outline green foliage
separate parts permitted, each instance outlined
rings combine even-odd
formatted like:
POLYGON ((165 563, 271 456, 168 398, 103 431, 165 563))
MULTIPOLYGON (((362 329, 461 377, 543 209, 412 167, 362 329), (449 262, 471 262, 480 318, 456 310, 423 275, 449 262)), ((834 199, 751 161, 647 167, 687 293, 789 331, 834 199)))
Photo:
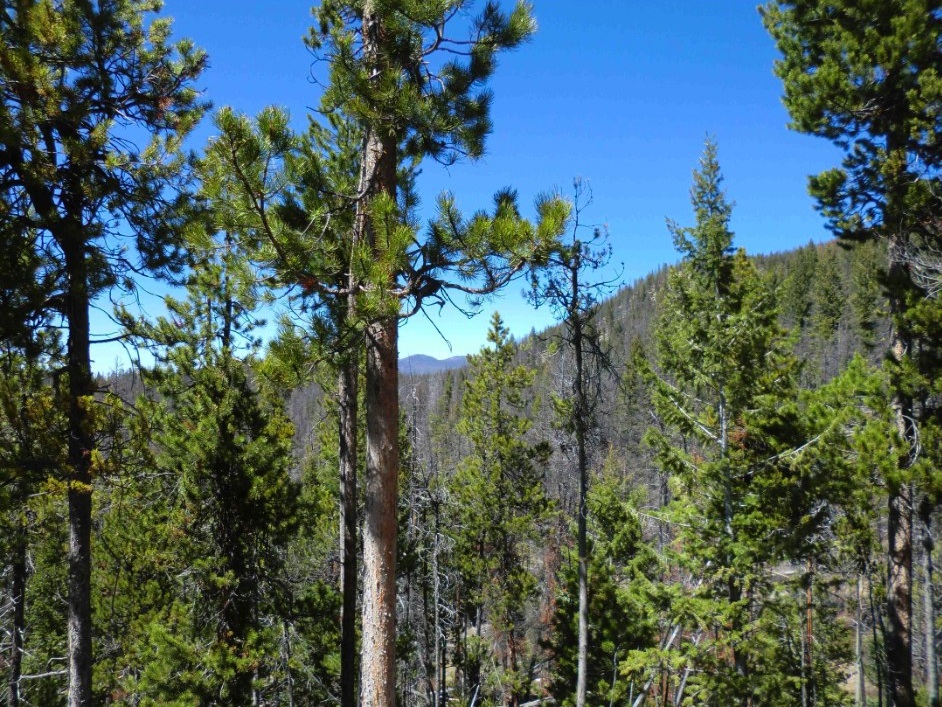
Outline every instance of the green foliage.
POLYGON ((496 55, 527 40, 536 29, 529 6, 521 2, 507 15, 494 2, 487 2, 479 14, 471 18, 466 29, 470 42, 458 41, 443 32, 448 21, 469 13, 474 3, 469 0, 442 2, 415 1, 374 3, 367 25, 383 26, 383 36, 375 50, 376 57, 364 57, 359 53, 362 4, 340 0, 329 0, 314 9, 315 24, 306 40, 314 53, 330 62, 329 84, 321 103, 325 113, 341 112, 359 124, 384 133, 395 134, 403 144, 405 160, 418 160, 427 156, 448 164, 463 156, 478 157, 483 153, 484 141, 492 126, 489 119, 490 94, 485 85, 496 67, 496 55), (434 63, 424 61, 432 54, 434 63))
POLYGON ((122 234, 132 234, 131 252, 140 256, 145 267, 158 270, 171 265, 189 203, 179 145, 202 115, 203 107, 192 84, 206 63, 205 54, 188 42, 169 44, 170 20, 162 17, 145 24, 146 16, 160 7, 158 1, 119 0, 101 4, 28 2, 2 3, 4 59, 0 66, 3 103, 0 112, 0 148, 4 153, 2 198, 5 225, 20 239, 33 239, 31 247, 12 251, 50 290, 67 286, 53 264, 63 260, 68 238, 79 238, 89 250, 87 264, 90 297, 114 285, 129 286, 129 255, 117 255, 122 234), (140 149, 124 133, 131 126, 142 127, 149 142, 140 149))
POLYGON ((865 237, 874 229, 924 231, 930 224, 932 182, 936 181, 940 155, 938 136, 942 115, 937 108, 942 89, 942 57, 937 40, 942 29, 942 7, 934 0, 904 0, 900 2, 825 0, 800 0, 796 2, 773 2, 763 8, 763 19, 783 55, 775 70, 784 82, 786 104, 796 130, 828 138, 845 151, 842 167, 811 178, 811 192, 818 198, 821 210, 837 233, 851 237, 865 237))
POLYGON ((686 630, 675 647, 668 641, 661 651, 636 654, 626 665, 628 672, 666 663, 676 675, 675 690, 700 704, 733 704, 783 692, 782 680, 791 679, 772 670, 770 632, 776 624, 776 586, 768 569, 777 562, 802 557, 827 522, 826 505, 833 491, 825 481, 829 472, 817 462, 825 433, 814 435, 797 403, 797 363, 786 351, 771 283, 758 274, 743 252, 733 252, 729 222, 731 209, 722 190, 715 146, 709 141, 690 192, 697 224, 689 228, 670 228, 684 260, 669 276, 656 335, 658 375, 650 375, 654 406, 663 427, 650 429, 647 438, 662 469, 669 474, 674 499, 668 511, 678 533, 674 561, 692 577, 689 585, 671 587, 670 630, 686 630))
POLYGON ((500 682, 508 684, 505 696, 523 697, 530 691, 523 671, 525 654, 535 647, 526 645, 522 631, 525 610, 536 594, 536 579, 530 567, 529 552, 551 507, 543 492, 542 475, 549 453, 548 444, 527 442, 526 435, 532 424, 525 414, 525 391, 532 381, 533 373, 513 363, 514 345, 498 314, 494 315, 488 337, 490 344, 477 355, 469 357, 470 375, 464 395, 458 430, 471 444, 452 482, 454 554, 463 585, 464 606, 460 609, 473 615, 477 611, 476 625, 480 628, 482 620, 490 623, 494 645, 502 644, 500 682))
MULTIPOLYGON (((587 683, 589 704, 622 704, 628 699, 629 683, 621 679, 620 665, 630 651, 648 647, 654 639, 653 604, 648 580, 656 571, 656 560, 643 540, 641 523, 625 493, 624 484, 609 474, 594 482, 588 497, 590 538, 588 577, 590 634, 587 683)), ((553 661, 550 691, 560 705, 573 705, 576 686, 578 632, 578 577, 575 554, 569 549, 561 567, 561 580, 556 599, 552 628, 547 646, 553 661)))
POLYGON ((140 329, 159 343, 157 368, 148 375, 164 398, 158 403, 148 403, 151 417, 160 422, 150 431, 158 452, 154 464, 173 481, 165 490, 168 510, 152 518, 156 525, 150 532, 174 541, 163 545, 166 555, 156 558, 174 569, 173 601, 154 606, 143 637, 142 668, 132 688, 157 703, 191 694, 200 703, 241 705, 251 703, 254 691, 265 688, 279 650, 280 631, 270 621, 283 606, 280 579, 285 546, 294 534, 298 520, 297 487, 289 478, 292 427, 284 414, 282 402, 251 384, 248 359, 238 357, 239 350, 253 351, 255 291, 243 254, 228 237, 211 251, 194 250, 194 267, 189 283, 190 297, 185 303, 167 299, 168 316, 140 329))

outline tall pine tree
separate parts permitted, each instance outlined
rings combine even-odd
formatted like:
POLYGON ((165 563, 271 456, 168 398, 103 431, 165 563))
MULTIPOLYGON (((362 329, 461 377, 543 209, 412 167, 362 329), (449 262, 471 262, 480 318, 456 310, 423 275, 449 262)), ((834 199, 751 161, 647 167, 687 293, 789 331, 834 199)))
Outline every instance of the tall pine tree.
POLYGON ((898 436, 910 447, 898 460, 898 468, 886 478, 888 497, 888 623, 887 650, 893 706, 912 707, 915 703, 912 668, 914 475, 920 458, 919 427, 928 371, 920 370, 923 332, 911 312, 927 300, 927 291, 916 276, 923 253, 939 251, 938 199, 941 158, 938 136, 942 130, 940 99, 942 92, 942 4, 935 0, 900 0, 896 2, 835 0, 774 1, 762 9, 764 21, 783 55, 775 70, 784 82, 784 100, 796 130, 829 139, 844 151, 842 166, 811 177, 810 188, 831 228, 839 237, 852 240, 882 239, 887 245, 887 268, 870 276, 882 278, 888 292, 893 326, 888 344, 898 436))
POLYGON ((15 239, 16 253, 39 254, 48 266, 38 271, 44 290, 41 305, 60 317, 66 331, 69 396, 69 449, 66 475, 69 510, 69 706, 88 707, 92 702, 91 531, 94 443, 89 424, 95 384, 92 377, 90 307, 95 299, 119 287, 134 289, 130 275, 139 270, 159 271, 169 265, 185 198, 180 142, 202 113, 192 84, 203 68, 205 57, 189 43, 169 44, 170 22, 164 18, 145 23, 145 16, 159 7, 159 3, 129 0, 41 2, 34 0, 0 4, 0 34, 4 48, 0 62, 0 190, 5 225, 3 231, 15 239), (134 145, 135 138, 149 141, 145 146, 134 145))

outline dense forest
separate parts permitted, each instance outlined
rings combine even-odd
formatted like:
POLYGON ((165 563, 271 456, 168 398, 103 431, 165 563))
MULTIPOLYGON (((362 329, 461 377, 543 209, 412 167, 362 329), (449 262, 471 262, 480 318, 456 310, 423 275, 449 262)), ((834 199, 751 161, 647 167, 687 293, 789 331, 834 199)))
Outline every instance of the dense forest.
POLYGON ((689 188, 693 219, 667 224, 679 261, 627 286, 612 277, 609 234, 587 224, 588 191, 578 180, 573 196, 542 195, 528 212, 510 188, 496 193, 490 209, 464 215, 451 194, 439 196, 427 227, 420 225, 417 179, 423 160, 447 164, 483 155, 491 128, 489 82, 501 53, 524 44, 536 29, 529 5, 468 0, 324 0, 314 8, 306 46, 327 71, 319 104, 303 132, 275 107, 249 118, 233 107, 214 112, 215 136, 196 152, 186 152, 187 136, 209 111, 196 86, 208 58, 192 41, 172 42, 172 24, 150 0, 0 0, 0 633, 1 693, 8 707, 69 705, 490 705, 939 706, 936 522, 942 505, 942 301, 942 148, 942 3, 931 0, 774 0, 758 11, 781 56, 775 66, 794 130, 825 138, 843 153, 841 164, 810 178, 810 192, 835 239, 777 254, 748 254, 735 244, 718 145, 708 137, 689 188), (459 301, 471 309, 512 282, 523 282, 533 306, 550 308, 558 323, 517 341, 496 313, 484 346, 462 366, 421 375, 399 370, 398 330, 404 318, 459 301), (118 339, 137 354, 138 367, 105 377, 92 369, 92 311, 133 300, 146 278, 161 278, 170 290, 162 317, 117 305, 118 339), (279 311, 277 334, 263 335, 261 321, 279 311))

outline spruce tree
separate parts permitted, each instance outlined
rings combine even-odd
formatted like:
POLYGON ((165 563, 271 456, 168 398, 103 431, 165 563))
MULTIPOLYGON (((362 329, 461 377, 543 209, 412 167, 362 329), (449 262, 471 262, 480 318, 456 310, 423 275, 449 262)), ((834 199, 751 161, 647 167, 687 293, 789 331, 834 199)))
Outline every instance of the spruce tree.
POLYGON ((790 494, 798 482, 791 452, 804 443, 798 411, 782 402, 796 398, 796 365, 785 349, 771 282, 761 277, 742 251, 734 252, 730 226, 731 206, 726 199, 714 144, 708 141, 691 189, 691 201, 697 221, 693 228, 670 224, 675 244, 684 259, 670 274, 662 297, 656 335, 658 374, 652 377, 654 407, 661 424, 647 434, 660 466, 669 473, 673 493, 672 518, 678 527, 679 563, 695 577, 692 596, 674 596, 675 626, 690 624, 689 657, 678 671, 674 700, 680 702, 689 690, 700 704, 750 704, 775 692, 776 675, 765 655, 763 630, 769 630, 769 598, 774 596, 765 568, 775 561, 792 556, 791 546, 807 528, 792 523, 816 503, 812 487, 806 493, 790 494))
POLYGON ((65 476, 69 509, 69 706, 88 707, 92 702, 91 522, 95 443, 89 430, 94 388, 91 368, 89 311, 93 301, 117 288, 133 289, 132 273, 141 270, 159 271, 169 265, 186 196, 178 144, 202 114, 193 85, 206 58, 189 43, 169 44, 169 20, 145 21, 145 16, 159 7, 159 3, 118 0, 95 3, 72 1, 54 2, 4 2, 0 8, 0 32, 4 49, 0 66, 0 156, 4 233, 15 239, 17 256, 46 264, 35 272, 43 286, 42 297, 28 300, 59 317, 66 332, 69 409, 68 457, 65 476), (134 145, 135 138, 150 141, 144 146, 134 145))

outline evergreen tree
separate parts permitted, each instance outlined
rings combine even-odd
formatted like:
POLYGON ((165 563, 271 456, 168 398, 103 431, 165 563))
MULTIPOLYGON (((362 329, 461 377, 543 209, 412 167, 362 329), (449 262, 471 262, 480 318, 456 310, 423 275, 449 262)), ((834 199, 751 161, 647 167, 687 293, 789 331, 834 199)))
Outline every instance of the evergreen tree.
POLYGON ((563 355, 572 357, 573 375, 564 395, 553 398, 561 428, 574 439, 579 491, 577 517, 579 619, 578 644, 578 676, 575 707, 584 707, 586 703, 589 644, 588 553, 587 528, 589 476, 589 437, 596 427, 596 410, 600 402, 604 376, 611 367, 610 352, 603 347, 595 318, 600 297, 612 288, 612 283, 604 281, 587 281, 588 276, 608 263, 612 251, 605 243, 606 234, 597 227, 585 241, 581 232, 586 226, 579 221, 586 199, 592 200, 581 180, 575 183, 575 203, 571 242, 554 250, 544 267, 533 272, 530 298, 536 307, 546 303, 554 310, 562 324, 563 355))
POLYGON ((168 44, 170 21, 158 18, 146 26, 144 17, 160 3, 117 0, 95 3, 68 1, 53 3, 4 1, 0 9, 0 32, 4 49, 0 69, 0 163, 4 229, 15 246, 10 255, 30 266, 44 288, 40 298, 26 298, 60 318, 65 328, 69 393, 68 458, 65 477, 69 509, 69 706, 86 707, 92 703, 91 528, 94 445, 90 422, 94 385, 91 372, 89 307, 94 299, 119 287, 133 289, 129 276, 137 269, 159 271, 169 264, 185 197, 179 143, 202 114, 192 83, 204 66, 204 55, 187 43, 168 44), (130 141, 138 136, 151 141, 142 149, 130 141))
POLYGON ((917 351, 922 348, 920 327, 912 321, 911 310, 929 294, 915 276, 922 253, 938 251, 939 237, 935 215, 942 157, 937 137, 942 127, 939 96, 942 91, 942 4, 934 0, 902 0, 898 2, 829 0, 774 1, 763 8, 763 19, 784 57, 775 66, 784 84, 786 105, 797 130, 829 139, 844 151, 842 166, 810 178, 810 188, 833 231, 841 237, 854 240, 881 239, 887 243, 888 263, 882 277, 888 293, 893 327, 888 345, 899 436, 909 443, 909 451, 900 455, 897 468, 888 478, 888 655, 892 700, 895 707, 914 706, 912 642, 914 463, 918 460, 921 386, 928 371, 919 371, 917 351))
MULTIPOLYGON (((525 437, 532 424, 526 415, 524 395, 533 378, 533 372, 514 364, 515 346, 498 314, 494 314, 488 336, 489 346, 469 358, 470 374, 465 391, 458 431, 468 439, 471 447, 454 477, 452 492, 456 522, 452 530, 464 588, 465 605, 459 610, 473 612, 478 649, 483 648, 483 625, 489 623, 493 632, 492 641, 503 646, 498 659, 503 669, 498 678, 503 688, 495 690, 495 698, 516 707, 530 692, 530 678, 525 663, 526 649, 523 632, 524 610, 536 592, 536 579, 530 568, 529 552, 550 507, 543 491, 542 468, 547 462, 550 450, 545 442, 532 444, 525 437)), ((477 684, 468 685, 473 694, 486 689, 483 675, 477 684)), ((481 673, 479 664, 466 666, 472 680, 481 673)), ((481 661, 481 655, 465 655, 467 662, 481 661)))
POLYGON ((796 399, 796 363, 785 351, 772 289, 741 251, 734 252, 729 224, 731 208, 725 197, 714 143, 708 141, 690 193, 697 224, 687 229, 671 224, 675 245, 685 258, 669 277, 656 332, 658 376, 653 377, 653 404, 664 428, 652 428, 647 437, 655 449, 658 463, 671 475, 673 521, 677 524, 680 547, 678 561, 695 579, 695 588, 687 597, 674 593, 671 610, 675 614, 674 626, 689 625, 692 634, 677 664, 674 704, 679 704, 689 692, 698 704, 763 704, 782 689, 765 644, 775 622, 771 600, 775 596, 766 567, 794 555, 817 521, 813 511, 819 500, 812 476, 805 482, 792 455, 804 442, 799 411, 783 402, 796 399))
MULTIPOLYGON (((451 28, 473 3, 465 0, 446 3, 365 2, 323 2, 307 42, 329 68, 329 83, 321 102, 321 114, 336 117, 330 129, 362 136, 355 163, 356 185, 341 197, 346 213, 340 223, 350 223, 345 245, 328 244, 326 252, 310 247, 310 219, 301 228, 279 209, 282 202, 265 189, 261 200, 251 187, 258 179, 272 180, 265 161, 252 158, 267 151, 231 152, 230 168, 252 215, 251 224, 278 256, 278 268, 291 274, 290 285, 299 283, 323 295, 345 297, 347 318, 363 328, 365 349, 366 475, 363 529, 364 557, 363 643, 369 655, 362 662, 361 698, 366 704, 391 705, 395 695, 395 540, 399 421, 397 336, 399 317, 411 315, 429 303, 445 304, 453 290, 477 297, 497 290, 556 238, 569 209, 560 199, 542 199, 538 205, 539 223, 534 226, 521 218, 511 191, 498 193, 494 215, 461 216, 450 194, 439 199, 439 216, 424 239, 418 236, 413 220, 414 194, 410 187, 420 160, 428 156, 447 163, 462 156, 479 157, 490 128, 487 82, 494 69, 496 52, 519 45, 534 30, 527 6, 519 5, 507 16, 491 2, 467 26, 468 37, 452 37, 451 28), (340 269, 322 268, 322 252, 341 253, 340 269), (337 273, 346 275, 337 287, 337 273)), ((341 140, 333 140, 325 155, 296 163, 315 170, 320 159, 327 164, 342 157, 341 140)), ((321 206, 317 223, 328 224, 334 213, 321 206)))
POLYGON ((159 366, 150 374, 167 405, 155 440, 161 451, 157 464, 176 479, 178 504, 171 519, 180 538, 175 559, 181 581, 175 602, 165 607, 149 631, 155 650, 145 665, 137 688, 158 703, 256 705, 268 679, 281 637, 270 620, 281 597, 279 581, 287 541, 292 537, 297 520, 296 485, 289 479, 292 428, 284 414, 281 401, 265 394, 250 379, 251 354, 258 343, 252 335, 256 297, 253 275, 232 239, 225 236, 219 244, 201 244, 188 287, 188 301, 167 300, 169 315, 149 331, 167 350, 158 353, 159 366))

